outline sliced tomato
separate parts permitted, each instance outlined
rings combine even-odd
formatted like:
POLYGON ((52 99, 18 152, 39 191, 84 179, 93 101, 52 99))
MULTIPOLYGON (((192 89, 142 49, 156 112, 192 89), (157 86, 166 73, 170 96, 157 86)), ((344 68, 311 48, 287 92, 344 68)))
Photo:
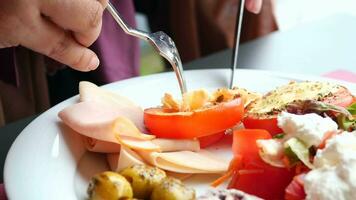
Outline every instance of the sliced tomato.
POLYGON ((260 129, 242 129, 238 130, 233 131, 233 144, 232 148, 234 156, 241 155, 242 155, 244 160, 250 157, 251 156, 258 156, 252 158, 255 160, 259 158, 258 152, 258 148, 256 144, 256 140, 261 139, 272 139, 271 135, 268 131, 260 129))
POLYGON ((324 98, 323 101, 323 102, 343 107, 347 107, 353 103, 355 99, 353 98, 355 98, 346 88, 342 87, 337 91, 332 96, 324 98))
POLYGON ((305 175, 306 174, 301 174, 299 175, 294 177, 293 180, 288 186, 285 191, 285 200, 304 200, 306 196, 306 194, 304 188, 303 179, 305 175))
POLYGON ((236 130, 233 136, 233 152, 235 156, 242 156, 242 167, 236 170, 229 185, 229 188, 235 188, 268 200, 283 199, 285 189, 291 181, 294 175, 294 170, 289 170, 285 168, 280 168, 274 167, 262 161, 259 155, 259 150, 256 144, 256 140, 261 139, 270 139, 271 135, 265 130, 252 129, 236 130))
POLYGON ((225 133, 225 132, 226 131, 222 132, 216 134, 205 136, 198 138, 200 143, 200 147, 203 148, 209 147, 210 146, 218 142, 224 137, 225 133))
POLYGON ((252 129, 262 129, 266 130, 273 136, 280 133, 283 133, 282 129, 279 128, 277 124, 277 119, 275 115, 275 117, 267 118, 256 118, 252 116, 247 116, 243 121, 245 128, 252 129))
POLYGON ((158 137, 163 138, 188 139, 201 137, 211 135, 222 132, 240 122, 244 114, 244 107, 241 98, 237 98, 231 101, 220 103, 210 107, 189 112, 168 112, 161 108, 152 108, 144 110, 144 122, 147 128, 150 132, 158 137))

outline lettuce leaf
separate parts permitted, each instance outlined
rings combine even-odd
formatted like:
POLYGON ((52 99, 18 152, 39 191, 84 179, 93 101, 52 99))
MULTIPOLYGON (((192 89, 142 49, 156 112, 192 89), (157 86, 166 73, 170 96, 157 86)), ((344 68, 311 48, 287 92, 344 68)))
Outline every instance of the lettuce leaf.
POLYGON ((313 165, 310 161, 310 155, 309 150, 305 144, 303 142, 296 138, 291 138, 285 142, 285 154, 288 158, 292 165, 296 163, 299 160, 311 169, 315 167, 313 165))
POLYGON ((352 115, 350 116, 352 117, 341 114, 337 117, 337 120, 339 127, 340 128, 347 131, 351 131, 349 132, 356 130, 356 103, 354 103, 345 109, 352 115))

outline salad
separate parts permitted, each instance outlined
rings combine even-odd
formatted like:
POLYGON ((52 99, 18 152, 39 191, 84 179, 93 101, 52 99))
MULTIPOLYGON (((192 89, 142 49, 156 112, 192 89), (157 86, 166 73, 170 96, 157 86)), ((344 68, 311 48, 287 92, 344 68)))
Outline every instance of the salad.
MULTIPOLYGON (((275 199, 356 199, 356 151, 356 99, 345 87, 331 83, 304 81, 306 82, 291 82, 263 95, 239 88, 230 89, 222 88, 209 92, 203 89, 189 92, 183 95, 182 99, 176 99, 168 93, 164 94, 160 106, 143 109, 127 98, 100 88, 90 82, 81 82, 79 88, 81 101, 64 109, 58 114, 62 122, 83 136, 83 142, 88 150, 106 154, 111 171, 94 176, 88 190, 88 198, 93 199, 116 199, 120 198, 159 199, 275 199), (196 196, 193 188, 188 188, 183 182, 193 174, 216 174, 221 177, 210 184, 212 190, 201 196, 196 196), (159 172, 159 182, 153 181, 153 185, 145 185, 144 196, 137 189, 136 179, 125 175, 125 171, 132 173, 132 169, 145 169, 137 177, 143 177, 147 174, 159 172), (209 150, 223 138, 231 139, 231 148, 225 149, 233 154, 231 160, 225 159, 209 150), (213 189, 225 182, 229 186, 213 189), (102 181, 106 184, 96 184, 102 181)), ((143 183, 151 183, 150 179, 144 179, 143 183)))

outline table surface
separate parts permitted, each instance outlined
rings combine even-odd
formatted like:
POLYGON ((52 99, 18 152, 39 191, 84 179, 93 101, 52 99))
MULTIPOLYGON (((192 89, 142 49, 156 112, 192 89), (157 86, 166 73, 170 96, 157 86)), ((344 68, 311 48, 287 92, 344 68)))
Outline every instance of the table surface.
MULTIPOLYGON (((238 65, 241 68, 245 68, 271 70, 275 70, 284 72, 303 73, 318 75, 338 69, 343 69, 356 72, 356 58, 355 54, 356 42, 355 38, 356 34, 356 17, 340 15, 309 24, 295 29, 284 32, 276 32, 266 36, 247 43, 241 44, 238 65)), ((7 152, 17 136, 36 116, 26 118, 0 128, 0 169, 2 172, 7 152)), ((184 69, 219 68, 229 68, 231 61, 231 50, 225 50, 186 64, 184 69)), ((3 173, 0 173, 0 182, 3 182, 3 173)))

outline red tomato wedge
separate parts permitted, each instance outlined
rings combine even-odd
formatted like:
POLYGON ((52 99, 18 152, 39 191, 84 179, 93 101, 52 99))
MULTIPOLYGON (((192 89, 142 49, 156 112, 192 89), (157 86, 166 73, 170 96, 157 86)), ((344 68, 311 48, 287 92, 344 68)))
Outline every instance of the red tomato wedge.
POLYGON ((205 136, 198 138, 200 143, 200 147, 203 148, 209 147, 210 146, 218 142, 224 137, 225 133, 226 132, 219 132, 221 133, 217 133, 212 135, 205 136))
POLYGON ((248 129, 261 129, 266 130, 273 136, 280 133, 283 133, 282 129, 279 128, 277 124, 277 119, 276 117, 268 118, 262 119, 264 118, 255 118, 251 116, 247 116, 243 121, 244 127, 248 129))
POLYGON ((342 88, 332 95, 332 96, 324 98, 323 101, 323 102, 339 106, 343 107, 347 107, 352 104, 355 100, 355 98, 347 89, 342 87, 342 88))
POLYGON ((259 150, 256 144, 256 140, 261 139, 270 139, 271 135, 265 130, 253 129, 235 130, 233 137, 233 152, 235 156, 242 156, 242 167, 236 170, 229 185, 229 188, 235 188, 268 200, 283 199, 284 195, 285 189, 291 181, 294 175, 294 170, 288 170, 285 168, 277 168, 265 163, 260 157, 258 152, 259 150))
POLYGON ((145 109, 144 114, 144 122, 149 132, 160 138, 189 139, 202 137, 211 135, 222 132, 240 122, 244 114, 244 106, 241 98, 237 98, 230 101, 217 104, 210 107, 189 112, 168 112, 161 108, 153 108, 145 109))
POLYGON ((240 130, 235 130, 233 134, 233 144, 232 148, 234 156, 238 155, 242 155, 244 160, 250 158, 254 160, 258 160, 259 157, 258 152, 258 148, 256 144, 256 140, 261 139, 272 139, 271 135, 268 131, 259 129, 244 129, 240 130), (257 157, 252 157, 252 156, 256 156, 257 157))

